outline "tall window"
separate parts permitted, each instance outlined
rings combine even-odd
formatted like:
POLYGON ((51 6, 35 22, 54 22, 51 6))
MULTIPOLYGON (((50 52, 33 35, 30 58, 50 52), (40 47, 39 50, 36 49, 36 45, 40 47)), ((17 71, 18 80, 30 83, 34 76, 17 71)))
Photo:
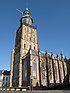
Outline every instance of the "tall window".
POLYGON ((35 47, 34 45, 34 49, 35 51, 35 47))
POLYGON ((35 39, 34 37, 34 41, 35 43, 35 39))
POLYGON ((7 87, 7 82, 5 84, 7 87))
POLYGON ((50 76, 50 80, 52 80, 52 62, 49 62, 48 67, 49 74, 50 76))
POLYGON ((8 81, 8 77, 6 77, 6 81, 8 81))
POLYGON ((24 50, 26 48, 26 44, 24 44, 24 50))
POLYGON ((30 44, 30 48, 31 50, 31 46, 30 44))
POLYGON ((30 36, 30 40, 31 42, 31 38, 30 36))
POLYGON ((60 76, 62 80, 62 74, 63 76, 62 71, 62 65, 61 67, 62 64, 61 63, 59 64, 60 76))
POLYGON ((35 59, 33 62, 33 78, 36 79, 37 79, 37 64, 35 59))
POLYGON ((5 77, 3 77, 3 81, 5 81, 5 77))
POLYGON ((42 59, 41 64, 41 74, 43 81, 45 79, 46 75, 45 76, 46 69, 44 61, 42 59))
POLYGON ((25 60, 23 60, 23 80, 27 80, 27 61, 25 60))
POLYGON ((54 66, 55 74, 55 79, 58 80, 58 78, 57 67, 55 63, 54 62, 54 66))
POLYGON ((26 40, 26 35, 24 35, 24 39, 26 40))

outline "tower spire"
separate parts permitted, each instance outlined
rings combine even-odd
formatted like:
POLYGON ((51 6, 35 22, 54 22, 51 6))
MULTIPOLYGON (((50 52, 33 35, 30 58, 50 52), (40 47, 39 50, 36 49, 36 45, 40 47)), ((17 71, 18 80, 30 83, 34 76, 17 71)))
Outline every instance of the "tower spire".
POLYGON ((29 0, 25 0, 27 1, 26 4, 26 8, 28 8, 29 4, 29 0))

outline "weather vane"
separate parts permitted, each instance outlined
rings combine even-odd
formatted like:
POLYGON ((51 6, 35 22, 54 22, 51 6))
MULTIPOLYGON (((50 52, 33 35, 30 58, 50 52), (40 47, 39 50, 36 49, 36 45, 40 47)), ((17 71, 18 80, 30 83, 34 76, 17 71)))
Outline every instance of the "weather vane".
POLYGON ((28 9, 29 4, 29 0, 27 0, 26 8, 27 7, 28 9))

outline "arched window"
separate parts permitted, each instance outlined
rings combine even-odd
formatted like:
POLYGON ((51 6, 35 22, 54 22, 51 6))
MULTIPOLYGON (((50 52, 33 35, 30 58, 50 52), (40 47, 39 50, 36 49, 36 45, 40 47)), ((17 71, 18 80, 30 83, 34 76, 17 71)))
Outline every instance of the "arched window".
POLYGON ((26 44, 24 44, 24 50, 26 48, 26 44))
POLYGON ((33 78, 36 79, 37 79, 37 65, 36 60, 33 60, 33 78))
POLYGON ((30 36, 30 40, 31 42, 31 38, 30 36))
POLYGON ((55 63, 54 62, 54 66, 55 74, 55 79, 58 80, 58 78, 57 67, 55 63))
POLYGON ((30 44, 30 48, 31 50, 31 46, 30 44))
POLYGON ((24 35, 24 39, 26 40, 26 35, 24 35))
POLYGON ((34 37, 34 41, 35 43, 35 39, 34 37))
POLYGON ((35 47, 34 45, 34 49, 35 51, 35 47))
POLYGON ((45 70, 46 66, 44 60, 41 60, 41 76, 44 81, 46 77, 46 72, 45 74, 46 70, 46 68, 45 70))

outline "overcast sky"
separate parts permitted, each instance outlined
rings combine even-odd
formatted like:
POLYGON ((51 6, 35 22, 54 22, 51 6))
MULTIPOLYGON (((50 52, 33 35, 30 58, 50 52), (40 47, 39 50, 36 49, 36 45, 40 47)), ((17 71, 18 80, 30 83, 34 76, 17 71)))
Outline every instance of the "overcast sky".
POLYGON ((16 10, 16 8, 22 11, 22 12, 24 11, 26 7, 28 7, 31 13, 32 19, 33 17, 34 25, 37 26, 38 32, 38 40, 39 46, 41 51, 46 51, 46 49, 49 53, 53 52, 55 54, 59 54, 60 57, 60 51, 63 51, 65 56, 68 58, 70 57, 70 0, 0 0, 0 69, 5 69, 9 70, 10 68, 11 52, 14 47, 16 34, 16 31, 20 25, 20 19, 22 16, 22 14, 16 10))

